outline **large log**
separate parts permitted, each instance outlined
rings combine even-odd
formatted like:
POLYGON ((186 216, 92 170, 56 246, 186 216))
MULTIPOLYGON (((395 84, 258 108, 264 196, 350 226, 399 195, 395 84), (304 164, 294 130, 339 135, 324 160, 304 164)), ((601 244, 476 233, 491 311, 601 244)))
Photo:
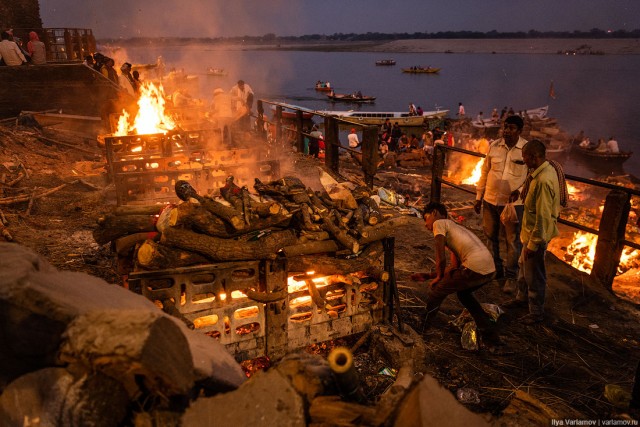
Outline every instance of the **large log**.
POLYGON ((186 202, 178 205, 176 209, 172 210, 167 224, 174 227, 181 226, 190 228, 194 230, 214 237, 229 238, 276 226, 285 227, 291 219, 291 215, 272 215, 265 218, 254 218, 249 226, 239 231, 234 230, 230 227, 227 227, 223 221, 215 216, 202 205, 195 203, 186 202))
POLYGON ((361 254, 356 257, 348 259, 327 256, 307 255, 288 257, 288 270, 291 272, 302 272, 313 271, 318 275, 329 275, 349 273, 368 270, 372 267, 379 267, 381 264, 381 256, 384 254, 381 242, 373 242, 366 247, 361 254))
POLYGON ((93 237, 98 244, 102 245, 126 235, 143 232, 151 232, 156 231, 155 225, 157 218, 151 215, 110 215, 110 214, 98 219, 98 226, 93 232, 93 237))
POLYGON ((352 251, 352 253, 357 253, 360 249, 360 244, 354 239, 350 236, 342 229, 335 225, 330 216, 325 215, 321 217, 323 221, 322 228, 325 230, 332 236, 342 245, 346 248, 352 251))
POLYGON ((239 241, 231 239, 223 239, 200 234, 187 230, 169 228, 163 233, 161 242, 166 244, 202 254, 214 261, 223 261, 269 259, 275 258, 278 251, 284 247, 294 244, 297 240, 292 230, 286 230, 272 233, 254 241, 239 241))
POLYGON ((174 248, 157 243, 152 240, 147 240, 138 248, 137 255, 138 264, 147 269, 152 269, 173 268, 182 267, 209 262, 207 258, 199 254, 174 248))

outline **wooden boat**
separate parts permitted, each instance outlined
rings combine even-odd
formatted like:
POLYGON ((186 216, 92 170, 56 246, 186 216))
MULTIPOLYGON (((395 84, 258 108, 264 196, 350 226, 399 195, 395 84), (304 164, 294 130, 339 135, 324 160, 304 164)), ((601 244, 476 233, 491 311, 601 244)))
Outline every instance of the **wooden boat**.
POLYGON ((315 84, 315 90, 318 91, 326 92, 330 92, 332 89, 329 82, 321 82, 315 84))
POLYGON ((38 112, 24 111, 20 114, 32 114, 39 124, 45 127, 53 128, 81 135, 90 135, 95 136, 104 132, 102 119, 98 116, 92 116, 65 114, 61 112, 46 111, 38 112))
POLYGON ((207 75, 212 76, 227 76, 227 71, 221 68, 211 68, 211 67, 207 69, 207 75))
POLYGON ((497 128, 501 126, 498 122, 490 118, 481 120, 472 120, 471 123, 473 127, 481 129, 484 128, 484 129, 497 128))
POLYGON ((397 122, 403 126, 422 126, 425 121, 432 119, 439 119, 443 118, 448 114, 449 110, 438 110, 436 111, 425 111, 422 116, 409 115, 409 112, 391 112, 347 111, 317 111, 319 113, 336 116, 342 119, 359 124, 376 125, 382 125, 387 118, 393 123, 397 122))
POLYGON ((614 153, 587 149, 575 144, 574 145, 572 152, 577 153, 585 160, 603 165, 620 165, 630 158, 633 152, 626 152, 622 151, 618 153, 614 153))
POLYGON ((379 66, 391 66, 396 65, 396 61, 393 59, 383 59, 375 62, 376 65, 379 66))
MULTIPOLYGON (((283 109, 282 112, 282 119, 285 120, 293 120, 297 119, 297 111, 291 111, 283 109)), ((314 114, 314 113, 306 111, 302 113, 303 120, 308 120, 312 118, 314 114)), ((274 105, 271 109, 274 117, 275 119, 276 112, 276 108, 274 105)))
MULTIPOLYGON (((532 120, 542 120, 546 118, 548 111, 549 105, 541 107, 531 109, 523 110, 526 115, 532 120)), ((501 123, 491 118, 487 118, 480 121, 476 119, 471 121, 472 126, 476 128, 483 128, 488 129, 501 127, 501 123)))
POLYGON ((367 103, 375 101, 376 97, 368 96, 353 94, 329 94, 327 97, 333 101, 347 102, 358 103, 367 103))
POLYGON ((402 68, 402 72, 407 73, 431 73, 429 74, 438 73, 441 69, 442 68, 429 67, 431 66, 424 68, 426 67, 417 66, 419 67, 402 68))

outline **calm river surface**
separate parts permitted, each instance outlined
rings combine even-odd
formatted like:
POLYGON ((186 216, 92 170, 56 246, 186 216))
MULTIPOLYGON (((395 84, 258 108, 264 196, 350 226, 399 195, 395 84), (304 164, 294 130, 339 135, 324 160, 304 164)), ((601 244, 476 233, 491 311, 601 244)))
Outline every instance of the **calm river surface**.
MULTIPOLYGON (((351 104, 331 104, 324 95, 315 91, 312 87, 317 80, 329 80, 337 93, 348 93, 359 90, 364 94, 377 97, 375 104, 355 108, 372 111, 407 111, 410 101, 426 110, 450 109, 450 117, 455 117, 458 101, 464 104, 468 116, 474 117, 481 110, 487 118, 493 108, 512 107, 519 110, 549 105, 549 116, 557 118, 561 128, 572 134, 582 131, 592 139, 616 137, 622 150, 638 151, 624 164, 624 172, 640 177, 640 151, 636 146, 640 132, 640 85, 638 78, 640 55, 575 56, 526 54, 439 54, 344 52, 264 51, 247 50, 222 51, 200 46, 158 48, 130 48, 123 52, 131 63, 153 63, 159 55, 163 56, 168 70, 172 67, 200 76, 201 97, 209 99, 216 86, 228 90, 240 78, 252 86, 257 98, 274 100, 320 110, 346 110, 355 107, 351 104), (439 75, 402 73, 400 68, 414 65, 441 67, 439 75), (227 77, 206 76, 207 67, 223 68, 229 72, 227 77), (397 66, 375 66, 375 60, 393 57, 397 62, 397 66), (551 80, 554 84, 556 99, 549 98, 551 80)), ((585 176, 595 176, 596 172, 570 156, 565 165, 567 172, 585 176)))

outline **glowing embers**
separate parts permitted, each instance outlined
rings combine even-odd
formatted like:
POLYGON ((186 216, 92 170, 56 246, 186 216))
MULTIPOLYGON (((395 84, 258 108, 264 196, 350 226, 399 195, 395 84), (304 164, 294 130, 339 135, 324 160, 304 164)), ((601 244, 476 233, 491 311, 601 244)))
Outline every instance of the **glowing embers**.
POLYGON ((590 273, 593 267, 593 263, 595 256, 595 252, 597 241, 597 235, 581 231, 577 231, 574 235, 573 241, 567 247, 566 254, 564 258, 571 266, 586 273, 590 273))
POLYGON ((150 82, 145 82, 140 88, 140 95, 137 102, 138 106, 138 113, 131 124, 129 114, 124 110, 118 120, 117 129, 114 135, 119 136, 128 135, 129 133, 142 134, 164 133, 175 128, 176 124, 172 118, 165 114, 165 100, 162 85, 157 86, 150 82))
MULTIPOLYGON (((567 247, 566 253, 563 259, 573 267, 587 273, 591 273, 595 257, 597 241, 597 235, 580 231, 574 233, 573 240, 567 247)), ((640 251, 625 246, 622 252, 617 270, 617 274, 621 274, 632 268, 638 268, 640 265, 640 251)))
MULTIPOLYGON (((260 331, 261 325, 259 321, 260 311, 258 306, 251 306, 238 309, 233 312, 234 324, 241 323, 235 327, 235 335, 241 336, 260 331)), ((211 328, 215 330, 206 333, 213 337, 218 338, 223 334, 230 335, 232 330, 232 320, 227 316, 222 317, 222 326, 217 326, 220 318, 217 314, 212 314, 201 316, 193 320, 196 329, 211 328)))
POLYGON ((479 180, 480 179, 482 166, 484 162, 484 158, 481 158, 476 164, 474 168, 469 177, 462 180, 461 184, 471 185, 475 186, 479 180))

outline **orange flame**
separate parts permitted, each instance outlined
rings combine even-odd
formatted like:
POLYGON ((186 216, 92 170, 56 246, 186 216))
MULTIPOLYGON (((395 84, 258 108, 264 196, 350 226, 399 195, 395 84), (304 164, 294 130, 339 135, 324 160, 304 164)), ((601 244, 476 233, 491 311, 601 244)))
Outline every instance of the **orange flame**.
MULTIPOLYGON (((597 242, 597 235, 580 231, 574 233, 574 239, 571 244, 567 247, 567 253, 570 254, 570 265, 579 270, 589 273, 592 271, 597 242)), ((640 260, 640 251, 627 247, 622 252, 618 266, 617 274, 621 274, 632 268, 636 268, 640 260)))
POLYGON ((122 136, 127 135, 131 132, 138 134, 145 134, 164 133, 175 128, 176 124, 170 117, 165 114, 165 104, 164 91, 162 85, 156 86, 150 82, 145 82, 140 88, 140 95, 138 101, 138 112, 132 124, 130 123, 128 113, 124 110, 118 121, 118 128, 115 134, 117 136, 122 136))
POLYGON ((483 158, 478 161, 469 177, 462 180, 461 182, 462 184, 471 185, 476 185, 479 180, 480 179, 482 166, 484 162, 484 158, 483 158))

